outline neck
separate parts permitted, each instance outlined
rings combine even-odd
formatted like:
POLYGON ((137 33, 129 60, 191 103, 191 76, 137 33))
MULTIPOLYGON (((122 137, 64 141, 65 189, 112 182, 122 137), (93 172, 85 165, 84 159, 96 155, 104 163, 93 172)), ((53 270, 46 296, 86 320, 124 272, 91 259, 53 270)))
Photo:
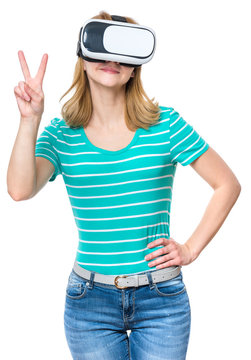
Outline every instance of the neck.
POLYGON ((95 86, 95 92, 91 87, 91 94, 92 98, 93 110, 92 116, 90 122, 92 126, 98 127, 102 127, 108 129, 115 129, 125 125, 124 115, 125 97, 125 87, 120 87, 120 89, 116 89, 102 86, 95 86))

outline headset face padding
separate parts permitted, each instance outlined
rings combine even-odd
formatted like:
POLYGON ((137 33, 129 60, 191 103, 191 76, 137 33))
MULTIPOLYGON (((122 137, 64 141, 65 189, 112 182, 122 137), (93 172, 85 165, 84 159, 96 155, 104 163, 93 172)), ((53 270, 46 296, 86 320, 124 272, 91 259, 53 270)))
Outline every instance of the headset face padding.
MULTIPOLYGON (((151 60, 154 54, 156 46, 156 39, 154 31, 148 27, 129 23, 121 20, 120 21, 96 19, 91 19, 86 21, 80 30, 77 51, 77 55, 88 61, 99 62, 111 61, 118 62, 123 66, 137 67, 151 60)), ((124 18, 113 15, 113 18, 124 18)))
MULTIPOLYGON (((79 56, 81 57, 85 60, 91 62, 99 62, 104 63, 109 60, 105 60, 95 59, 89 58, 85 56, 79 56)), ((130 67, 139 67, 142 65, 133 65, 125 63, 123 63, 119 62, 120 65, 130 67)))

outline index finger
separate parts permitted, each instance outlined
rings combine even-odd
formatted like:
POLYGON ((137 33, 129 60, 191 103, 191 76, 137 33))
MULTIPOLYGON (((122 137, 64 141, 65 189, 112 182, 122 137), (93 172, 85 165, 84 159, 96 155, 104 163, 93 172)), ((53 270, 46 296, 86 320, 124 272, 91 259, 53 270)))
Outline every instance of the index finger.
POLYGON ((24 77, 27 82, 28 78, 30 78, 30 74, 28 66, 24 55, 23 51, 19 50, 21 51, 18 51, 18 55, 22 70, 24 77))
POLYGON ((47 64, 48 58, 48 54, 44 54, 41 61, 38 71, 36 75, 36 79, 38 80, 41 85, 42 85, 42 83, 44 76, 47 64))

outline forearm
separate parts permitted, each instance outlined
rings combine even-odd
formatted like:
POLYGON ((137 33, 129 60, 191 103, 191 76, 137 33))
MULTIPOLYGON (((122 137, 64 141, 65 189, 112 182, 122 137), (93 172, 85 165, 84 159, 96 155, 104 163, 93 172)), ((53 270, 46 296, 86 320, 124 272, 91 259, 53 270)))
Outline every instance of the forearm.
POLYGON ((32 121, 24 121, 21 119, 16 139, 13 148, 11 155, 7 173, 7 181, 8 193, 16 200, 21 200, 26 198, 33 190, 36 183, 36 174, 35 151, 35 147, 39 125, 41 119, 32 119, 32 121))
POLYGON ((192 256, 192 262, 196 259, 202 251, 212 239, 218 231, 224 222, 229 213, 236 201, 240 193, 241 188, 239 183, 236 181, 225 185, 221 186, 215 190, 213 195, 208 205, 200 222, 195 230, 185 244, 189 249, 192 256))

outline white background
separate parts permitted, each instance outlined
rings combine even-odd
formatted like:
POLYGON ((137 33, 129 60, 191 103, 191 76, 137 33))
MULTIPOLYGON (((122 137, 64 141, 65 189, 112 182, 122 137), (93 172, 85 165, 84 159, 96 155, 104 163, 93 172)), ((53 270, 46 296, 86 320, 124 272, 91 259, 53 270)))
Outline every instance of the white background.
MULTIPOLYGON (((66 284, 74 261, 78 242, 78 234, 62 176, 57 177, 56 182, 48 183, 32 200, 16 202, 7 194, 6 175, 10 156, 19 125, 19 113, 13 89, 23 77, 17 54, 18 50, 23 50, 32 75, 36 73, 43 54, 48 53, 49 57, 44 81, 45 109, 39 132, 53 117, 60 117, 60 110, 65 100, 59 102, 59 98, 70 87, 77 58, 75 54, 79 30, 84 21, 104 10, 112 14, 132 16, 137 22, 155 29, 157 40, 156 52, 153 59, 142 67, 142 81, 147 94, 161 105, 174 107, 199 133, 233 170, 242 186, 242 193, 220 230, 195 262, 182 269, 192 308, 192 325, 187 360, 236 359, 251 359, 250 340, 250 239, 250 132, 250 87, 251 73, 250 36, 251 30, 249 2, 225 0, 198 1, 194 0, 167 1, 78 1, 70 2, 65 0, 39 1, 22 0, 6 2, 1 7, 1 80, 0 84, 1 96, 1 174, 0 178, 1 234, 0 264, 1 284, 0 330, 1 334, 0 358, 6 360, 20 358, 41 360, 48 359, 70 360, 71 356, 64 335, 63 316, 66 284)), ((171 237, 182 244, 187 240, 198 224, 214 190, 189 166, 183 167, 179 163, 174 184, 171 223, 171 237)))

